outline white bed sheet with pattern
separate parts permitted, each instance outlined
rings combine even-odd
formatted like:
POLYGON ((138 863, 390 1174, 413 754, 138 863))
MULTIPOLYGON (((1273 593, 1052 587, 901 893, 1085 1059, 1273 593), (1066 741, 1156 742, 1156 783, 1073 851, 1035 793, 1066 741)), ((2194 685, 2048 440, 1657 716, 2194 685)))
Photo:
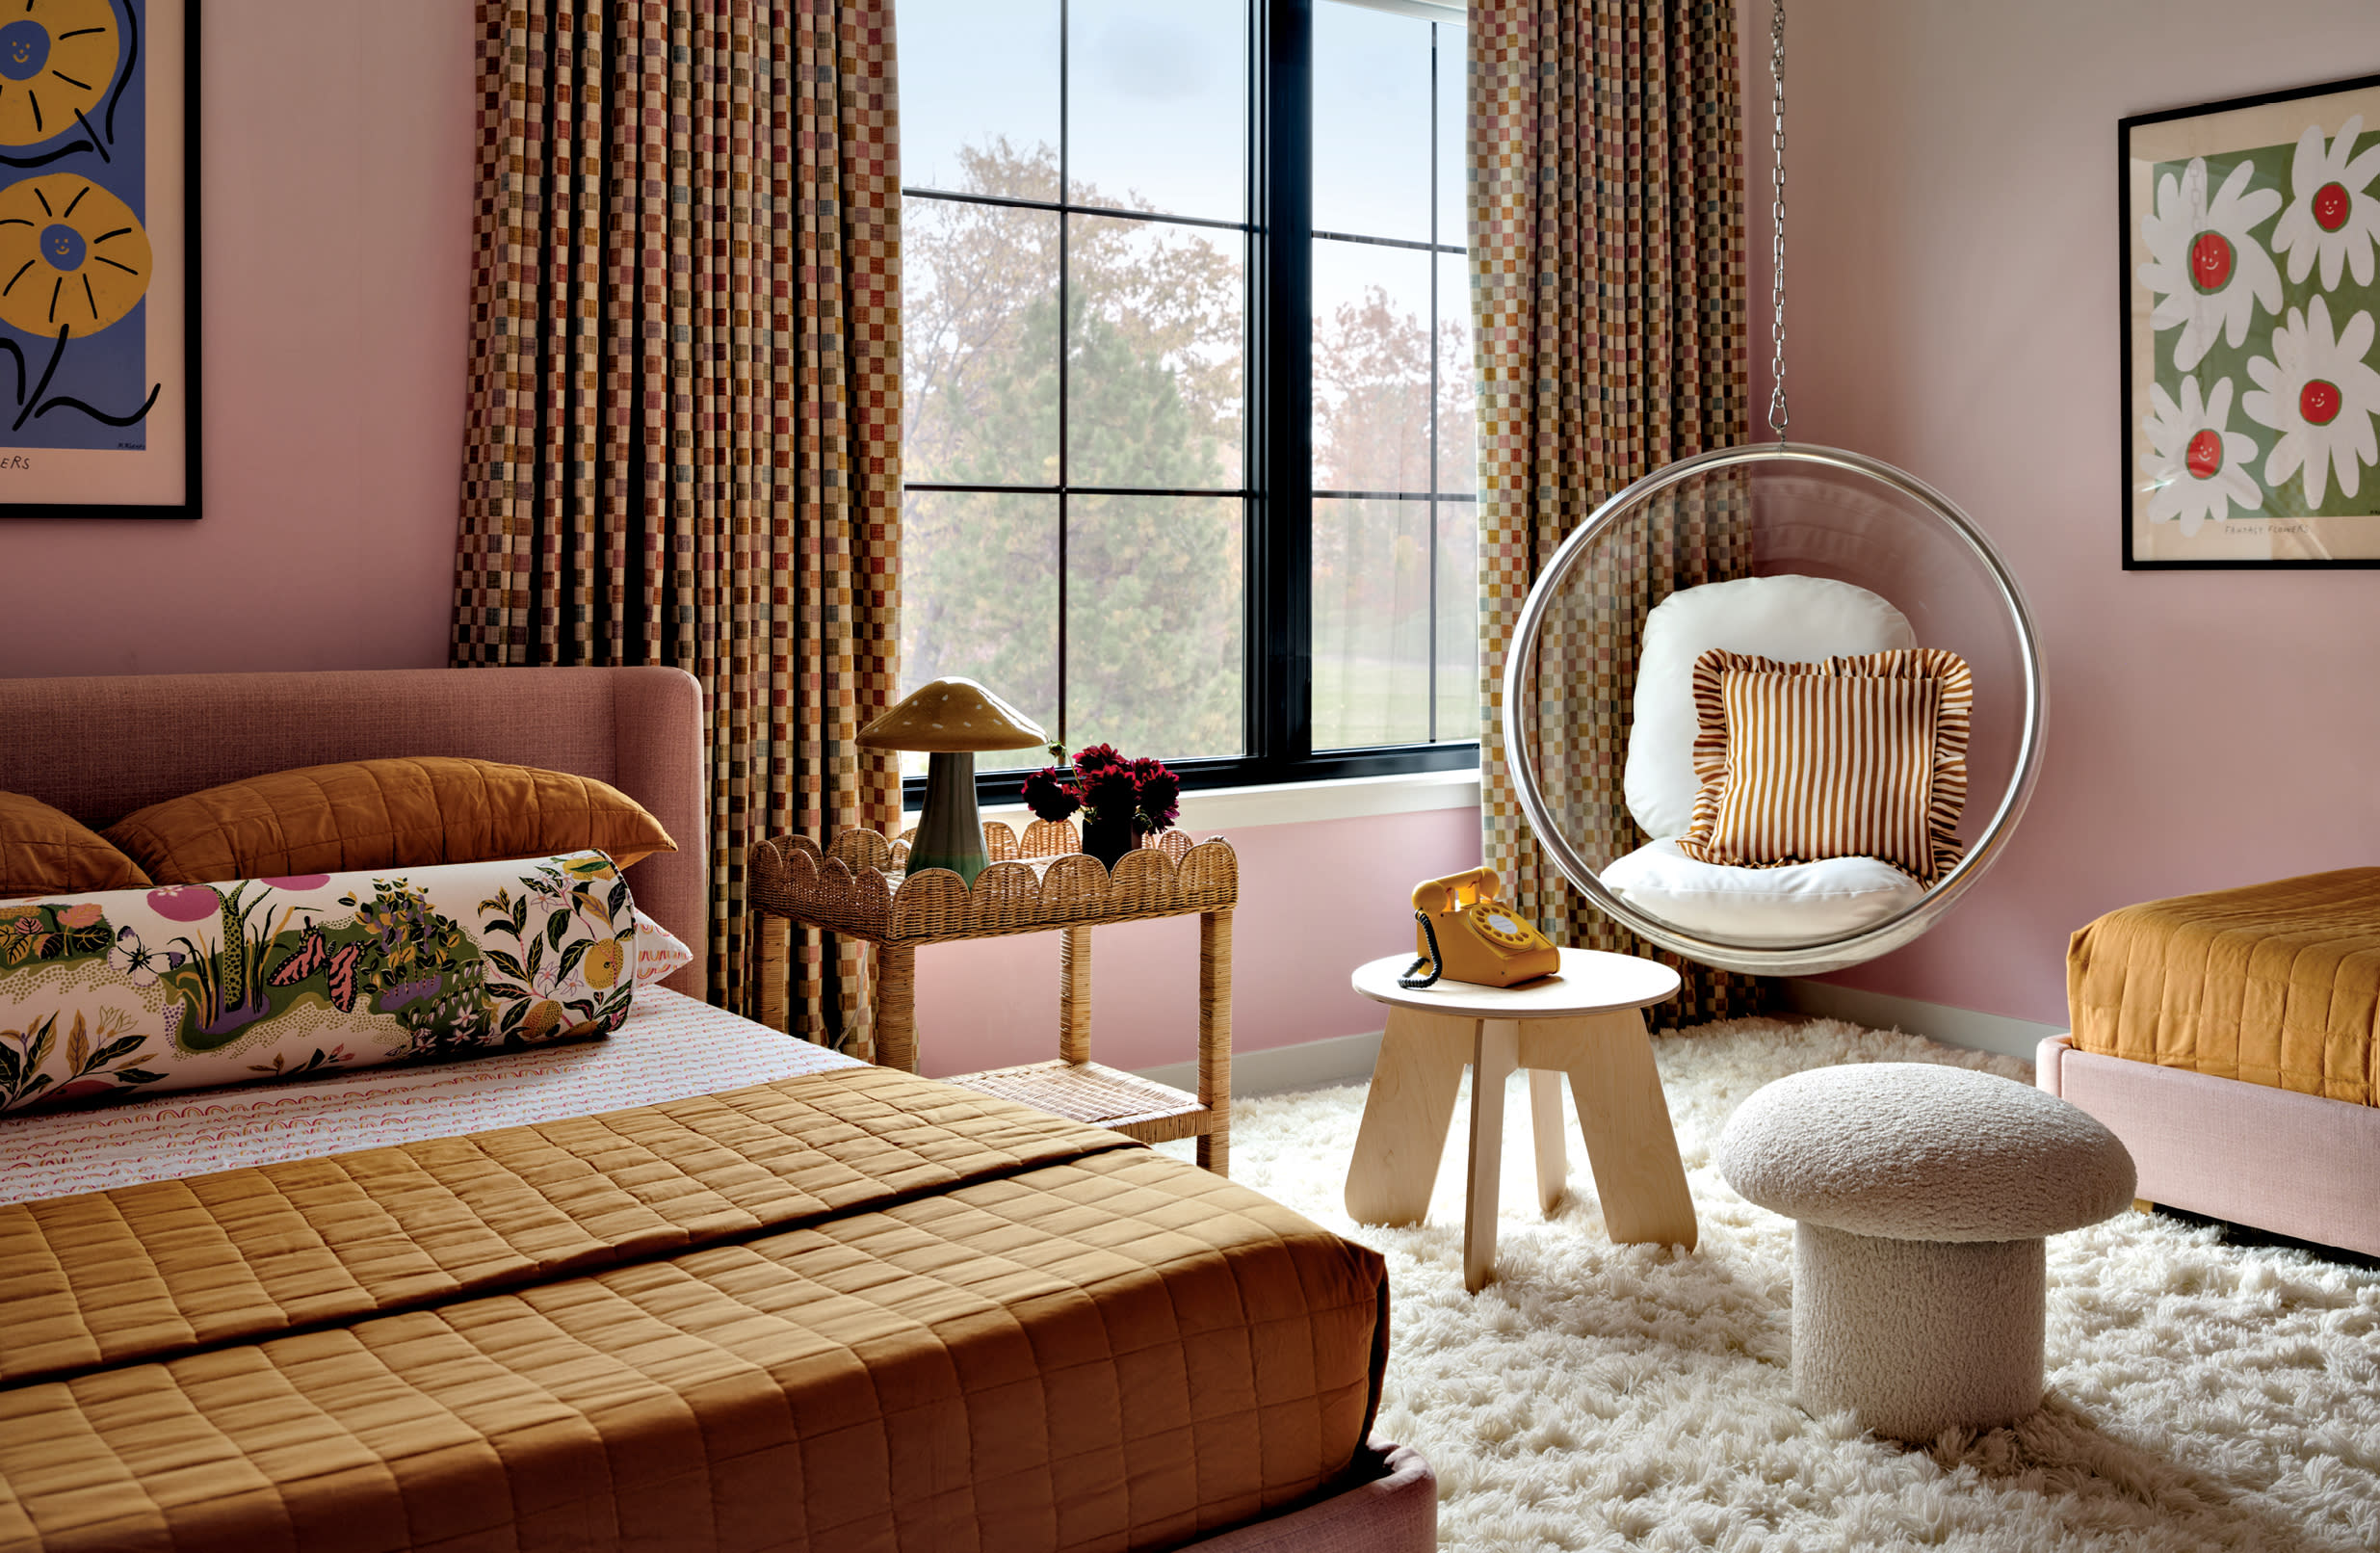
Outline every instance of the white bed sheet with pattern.
POLYGON ((611 1037, 435 1066, 385 1067, 251 1088, 187 1092, 99 1108, 0 1119, 0 1201, 29 1200, 617 1110, 864 1064, 665 988, 640 988, 631 1016, 611 1037))

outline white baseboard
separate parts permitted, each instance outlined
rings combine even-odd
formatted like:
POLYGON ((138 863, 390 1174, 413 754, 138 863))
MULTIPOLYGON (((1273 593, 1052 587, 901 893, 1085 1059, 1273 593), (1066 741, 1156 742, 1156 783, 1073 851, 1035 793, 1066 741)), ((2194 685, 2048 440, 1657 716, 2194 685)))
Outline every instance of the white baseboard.
MULTIPOLYGON (((1252 1096, 1336 1086, 1367 1080, 1373 1069, 1383 1033, 1375 1032, 1336 1037, 1268 1049, 1233 1052, 1231 1088, 1235 1096, 1252 1096)), ((1197 1069, 1194 1061, 1139 1070, 1140 1076, 1194 1093, 1197 1087, 1197 1069)))
POLYGON ((1925 1036, 1948 1044, 2032 1061, 2040 1040, 2066 1033, 2064 1027, 1799 978, 1786 979, 1787 1003, 1794 1012, 1925 1036))

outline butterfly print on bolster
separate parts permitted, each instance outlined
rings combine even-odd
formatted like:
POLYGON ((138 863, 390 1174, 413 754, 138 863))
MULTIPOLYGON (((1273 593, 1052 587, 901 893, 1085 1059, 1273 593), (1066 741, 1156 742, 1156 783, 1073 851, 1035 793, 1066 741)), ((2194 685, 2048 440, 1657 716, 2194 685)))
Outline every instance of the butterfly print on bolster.
POLYGON ((301 983, 319 972, 325 972, 329 1001, 342 1013, 352 1013, 357 994, 356 970, 364 945, 357 941, 331 951, 320 927, 308 927, 302 945, 283 960, 268 977, 269 986, 287 987, 301 983))

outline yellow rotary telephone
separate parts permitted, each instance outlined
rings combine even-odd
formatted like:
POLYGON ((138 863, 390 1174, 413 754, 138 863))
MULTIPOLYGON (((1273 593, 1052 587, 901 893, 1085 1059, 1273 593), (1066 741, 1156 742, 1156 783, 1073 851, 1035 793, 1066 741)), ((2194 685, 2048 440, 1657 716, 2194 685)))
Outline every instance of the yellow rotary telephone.
POLYGON ((1495 870, 1482 866, 1418 884, 1411 896, 1417 924, 1417 960, 1399 980, 1399 987, 1419 990, 1441 979, 1507 987, 1558 972, 1559 953, 1547 937, 1494 898, 1500 880, 1495 870))

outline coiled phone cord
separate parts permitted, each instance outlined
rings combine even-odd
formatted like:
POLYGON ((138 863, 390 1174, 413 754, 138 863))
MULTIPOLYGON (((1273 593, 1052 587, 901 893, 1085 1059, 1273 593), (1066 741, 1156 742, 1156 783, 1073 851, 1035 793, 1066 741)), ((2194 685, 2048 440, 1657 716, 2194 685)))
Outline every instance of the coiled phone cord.
POLYGON ((1425 912, 1416 910, 1415 917, 1427 942, 1428 954, 1417 957, 1398 980, 1398 985, 1403 989, 1423 989, 1431 986, 1441 977, 1443 962, 1433 925, 1425 912), (1427 976, 1419 974, 1425 963, 1430 967, 1427 976))

